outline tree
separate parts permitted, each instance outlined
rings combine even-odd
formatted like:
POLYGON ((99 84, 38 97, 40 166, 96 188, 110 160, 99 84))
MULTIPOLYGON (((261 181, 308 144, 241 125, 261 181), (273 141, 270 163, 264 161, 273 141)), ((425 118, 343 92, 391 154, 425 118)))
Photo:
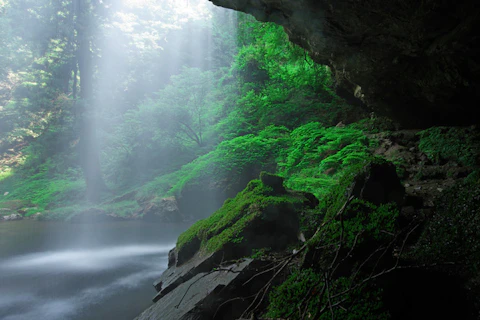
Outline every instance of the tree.
POLYGON ((157 101, 159 109, 159 124, 165 133, 180 139, 189 140, 195 143, 200 147, 204 145, 204 137, 206 126, 208 119, 208 109, 209 105, 208 96, 213 84, 211 72, 203 72, 197 68, 184 68, 182 73, 171 77, 171 84, 164 89, 157 93, 158 99, 157 101))

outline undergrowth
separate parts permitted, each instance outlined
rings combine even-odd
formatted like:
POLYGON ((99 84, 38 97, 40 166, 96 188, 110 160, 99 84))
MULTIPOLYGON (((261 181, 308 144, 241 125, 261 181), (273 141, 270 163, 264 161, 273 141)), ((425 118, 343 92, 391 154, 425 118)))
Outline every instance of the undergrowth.
POLYGON ((453 161, 465 166, 470 166, 479 165, 480 147, 480 131, 473 127, 433 127, 418 133, 420 137, 419 149, 427 155, 430 160, 437 164, 443 164, 450 161, 453 161))

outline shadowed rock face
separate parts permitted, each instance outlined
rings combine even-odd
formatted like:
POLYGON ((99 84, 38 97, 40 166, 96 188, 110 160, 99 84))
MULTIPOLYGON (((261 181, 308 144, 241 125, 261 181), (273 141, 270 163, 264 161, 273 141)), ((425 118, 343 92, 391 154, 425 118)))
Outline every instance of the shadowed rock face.
POLYGON ((480 10, 476 1, 432 0, 369 0, 365 1, 351 0, 209 0, 217 5, 251 14, 261 21, 271 21, 283 26, 291 41, 306 49, 316 62, 330 66, 336 80, 337 92, 351 102, 363 103, 378 113, 392 116, 406 127, 415 127, 436 124, 471 124, 475 122, 475 104, 469 101, 477 101, 480 95, 480 38, 476 32, 480 25, 480 10))

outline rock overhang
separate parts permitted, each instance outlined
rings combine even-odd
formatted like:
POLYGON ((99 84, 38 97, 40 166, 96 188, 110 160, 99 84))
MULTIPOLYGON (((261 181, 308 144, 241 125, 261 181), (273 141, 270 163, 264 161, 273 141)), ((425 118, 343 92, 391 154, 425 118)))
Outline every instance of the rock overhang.
POLYGON ((396 0, 392 1, 371 0, 367 1, 338 0, 209 0, 216 5, 251 14, 261 21, 270 21, 283 26, 291 41, 303 47, 316 62, 330 67, 336 82, 337 92, 349 101, 368 106, 371 110, 394 118, 404 127, 426 127, 432 125, 462 125, 475 123, 476 104, 471 102, 480 98, 480 56, 478 51, 480 39, 475 33, 480 25, 480 10, 474 0, 459 2, 451 0, 439 1, 396 0))

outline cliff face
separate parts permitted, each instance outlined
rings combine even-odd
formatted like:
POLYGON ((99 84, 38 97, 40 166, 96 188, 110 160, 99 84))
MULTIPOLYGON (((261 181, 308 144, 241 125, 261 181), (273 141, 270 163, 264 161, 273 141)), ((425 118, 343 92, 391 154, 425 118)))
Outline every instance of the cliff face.
POLYGON ((217 5, 251 14, 261 21, 271 21, 283 26, 291 41, 306 49, 312 58, 319 63, 330 66, 335 77, 338 93, 352 102, 364 104, 374 111, 394 117, 407 127, 424 126, 435 124, 471 124, 475 120, 472 116, 476 110, 470 101, 479 99, 480 54, 480 37, 475 33, 480 23, 479 15, 480 11, 474 0, 459 2, 451 0, 437 1, 395 0, 391 1, 371 0, 367 1, 341 0, 209 0, 217 5))

